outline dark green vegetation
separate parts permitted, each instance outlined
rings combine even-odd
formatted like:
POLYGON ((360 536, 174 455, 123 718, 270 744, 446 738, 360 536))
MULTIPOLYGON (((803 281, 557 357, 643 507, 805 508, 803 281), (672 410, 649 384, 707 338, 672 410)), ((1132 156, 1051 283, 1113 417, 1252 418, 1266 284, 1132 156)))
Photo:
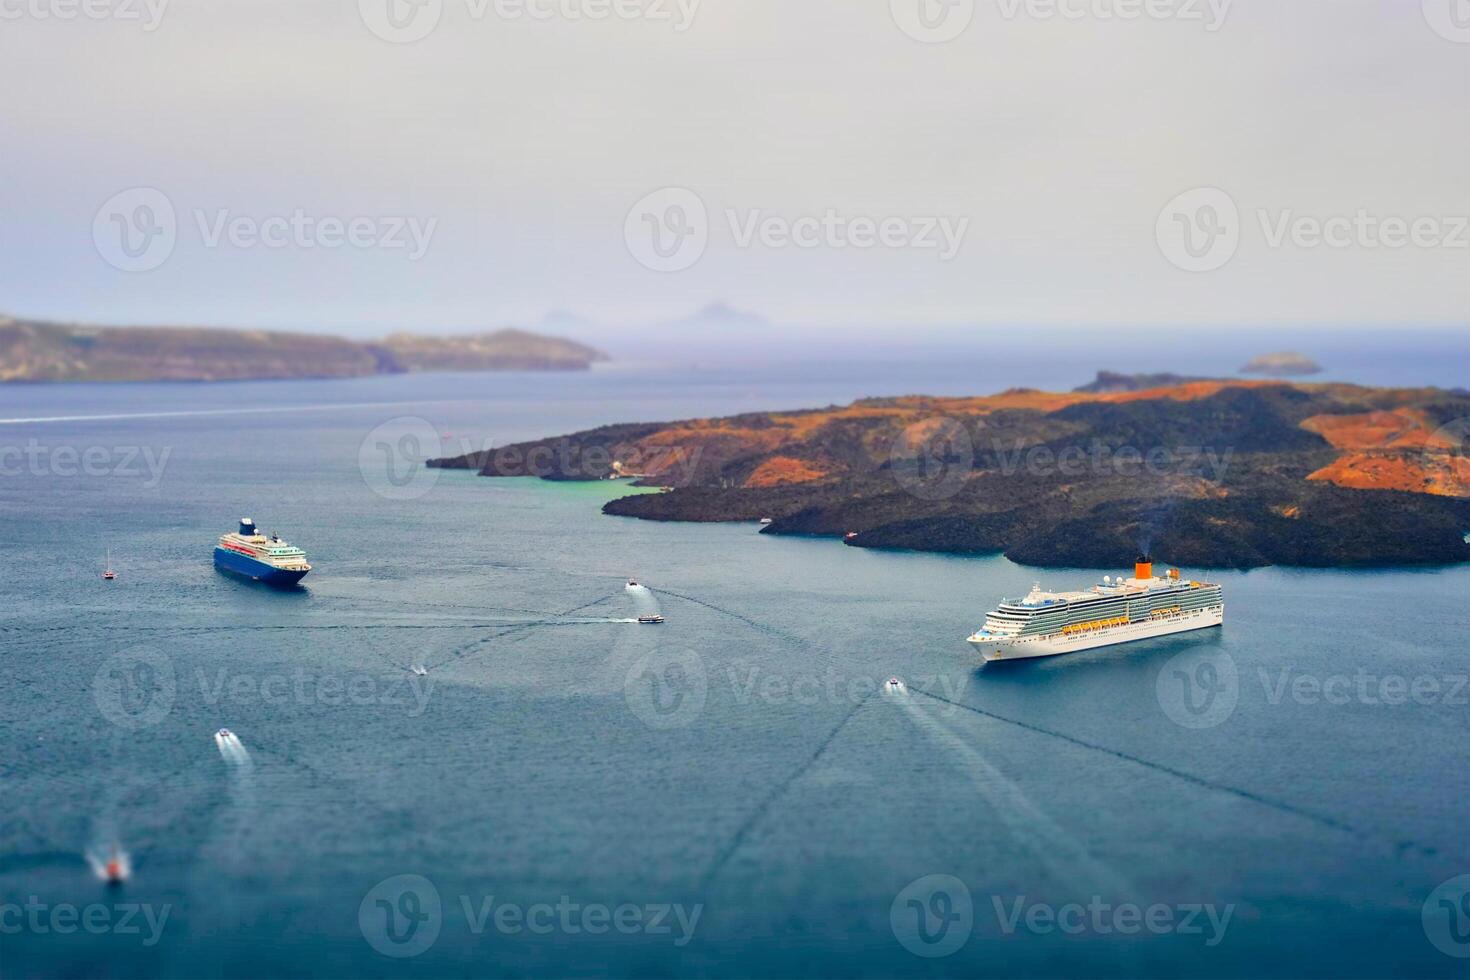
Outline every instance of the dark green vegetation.
POLYGON ((1452 392, 1257 382, 1196 382, 1147 391, 1109 394, 1053 394, 1019 390, 991 397, 874 399, 841 408, 659 424, 621 425, 435 463, 500 476, 536 475, 552 479, 602 479, 615 472, 643 474, 641 483, 676 487, 674 492, 616 499, 604 507, 609 514, 668 521, 748 521, 770 516, 767 533, 843 536, 854 546, 959 553, 1003 552, 1016 561, 1043 566, 1109 567, 1126 562, 1142 548, 1173 564, 1222 567, 1414 565, 1470 561, 1470 474, 1454 422, 1470 418, 1470 398, 1452 392))
POLYGON ((508 329, 480 335, 431 337, 397 334, 378 342, 362 343, 339 337, 281 332, 198 328, 90 327, 0 317, 0 381, 185 381, 354 377, 411 371, 584 370, 606 355, 572 341, 508 329))
POLYGON ((1202 377, 1184 376, 1171 373, 1150 373, 1128 374, 1105 370, 1099 371, 1094 381, 1072 390, 1082 393, 1109 393, 1139 391, 1171 386, 1198 381, 1215 380, 1202 377))

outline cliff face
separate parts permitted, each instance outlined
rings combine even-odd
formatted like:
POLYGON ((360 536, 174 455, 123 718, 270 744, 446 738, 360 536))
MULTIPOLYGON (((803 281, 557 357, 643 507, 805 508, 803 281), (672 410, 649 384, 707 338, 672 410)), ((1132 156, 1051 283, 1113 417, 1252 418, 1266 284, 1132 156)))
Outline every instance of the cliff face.
POLYGON ((0 317, 0 381, 188 381, 354 377, 419 370, 583 370, 606 355, 574 342, 513 330, 459 337, 421 337, 399 334, 379 343, 360 343, 341 337, 278 332, 193 328, 116 328, 76 326, 0 317))
POLYGON ((1129 559, 1140 547, 1178 564, 1244 567, 1273 563, 1330 567, 1470 561, 1470 476, 1460 422, 1470 418, 1470 398, 1456 392, 1205 380, 1142 391, 1057 394, 1022 389, 988 397, 876 399, 814 411, 780 412, 601 429, 435 463, 498 476, 536 475, 554 479, 597 479, 618 473, 642 474, 644 483, 674 486, 675 492, 616 499, 604 508, 610 514, 675 521, 739 521, 772 517, 766 532, 844 536, 855 546, 966 553, 997 552, 1034 565, 1107 567, 1129 559))

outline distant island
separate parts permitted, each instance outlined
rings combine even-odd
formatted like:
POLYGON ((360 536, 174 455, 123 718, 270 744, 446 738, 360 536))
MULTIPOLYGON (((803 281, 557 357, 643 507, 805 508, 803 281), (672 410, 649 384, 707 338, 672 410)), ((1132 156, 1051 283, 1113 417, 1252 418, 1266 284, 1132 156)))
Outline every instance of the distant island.
POLYGON ((1298 352, 1276 352, 1255 357, 1239 369, 1240 373, 1276 377, 1294 377, 1307 376, 1322 373, 1323 368, 1313 360, 1298 352))
POLYGON ((569 340, 511 329, 473 335, 432 337, 398 333, 378 341, 360 342, 336 336, 253 330, 203 328, 83 326, 0 316, 0 382, 88 381, 193 381, 340 378, 422 371, 549 371, 586 370, 595 362, 608 359, 598 350, 569 340))
MULTIPOLYGON (((1101 394, 1140 391, 1204 381, 1225 380, 1218 377, 1190 376, 1168 373, 1139 373, 1129 374, 1102 369, 1091 383, 1072 389, 1076 392, 1101 394)), ((1296 377, 1321 373, 1324 369, 1300 353, 1280 352, 1256 357, 1240 368, 1240 373, 1276 377, 1296 377)))
POLYGON ((1219 380, 1210 378, 1187 376, 1170 373, 1125 374, 1112 371, 1099 371, 1094 381, 1072 390, 1079 393, 1112 393, 1148 390, 1200 381, 1219 380))
POLYGON ((533 475, 556 480, 591 480, 633 475, 641 484, 673 490, 614 499, 603 508, 609 514, 665 521, 752 521, 770 517, 765 533, 838 537, 853 546, 967 554, 1002 553, 1023 564, 1052 567, 1112 567, 1146 549, 1163 561, 1187 566, 1248 568, 1274 564, 1331 567, 1437 564, 1470 561, 1470 468, 1456 421, 1470 417, 1470 396, 1450 391, 1238 380, 1185 382, 1144 390, 1056 393, 1019 389, 992 396, 879 398, 816 410, 754 413, 727 418, 619 425, 432 462, 436 466, 473 469, 488 477, 533 475))

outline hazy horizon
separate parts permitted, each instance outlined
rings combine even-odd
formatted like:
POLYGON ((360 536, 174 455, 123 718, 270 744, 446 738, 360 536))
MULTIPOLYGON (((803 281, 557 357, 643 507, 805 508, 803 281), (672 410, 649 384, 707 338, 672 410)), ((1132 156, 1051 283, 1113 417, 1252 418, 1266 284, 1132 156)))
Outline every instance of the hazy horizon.
POLYGON ((587 343, 726 303, 812 335, 912 324, 936 335, 1015 326, 1279 325, 1299 329, 1461 328, 1470 317, 1470 41, 1435 4, 1345 0, 1160 0, 1160 16, 1121 20, 1108 0, 1068 0, 1061 10, 1029 0, 895 0, 860 10, 829 0, 795 6, 771 0, 627 0, 603 20, 572 0, 353 0, 104 2, 99 18, 56 19, 41 2, 6 15, 0 125, 9 152, 0 258, 0 312, 85 323, 232 326, 375 336, 396 330, 454 333, 511 326, 540 330, 553 310, 586 317, 587 343))
MULTIPOLYGON (((617 331, 616 338, 664 340, 669 330, 696 324, 711 326, 718 320, 708 314, 720 308, 737 316, 723 333, 706 333, 701 340, 827 341, 847 337, 877 338, 895 330, 904 330, 903 341, 921 340, 930 345, 967 342, 1007 335, 1011 331, 1043 327, 1071 339, 1112 340, 1121 329, 1142 336, 1162 334, 1192 326, 1188 323, 1080 323, 966 322, 916 321, 909 319, 793 322, 766 317, 760 310, 716 302, 665 317, 628 320, 606 320, 566 310, 550 310, 538 319, 474 324, 444 324, 424 323, 372 326, 354 324, 229 322, 225 321, 198 322, 153 320, 109 321, 0 309, 0 320, 35 321, 77 327, 248 330, 335 336, 362 341, 398 334, 460 336, 514 329, 595 344, 602 331, 617 331)), ((1280 323, 1228 323, 1230 330, 1252 334, 1325 338, 1328 334, 1380 340, 1385 329, 1407 331, 1417 337, 1464 337, 1465 322, 1408 324, 1354 322, 1280 323)))

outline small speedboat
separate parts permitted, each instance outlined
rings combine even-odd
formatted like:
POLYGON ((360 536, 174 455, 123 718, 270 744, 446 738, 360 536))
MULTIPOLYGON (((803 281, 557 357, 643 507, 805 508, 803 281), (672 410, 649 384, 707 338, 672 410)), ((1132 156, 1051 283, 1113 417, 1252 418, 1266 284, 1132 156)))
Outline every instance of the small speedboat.
POLYGON ((774 519, 769 517, 765 517, 760 519, 759 523, 762 525, 769 525, 774 523, 774 519))
POLYGON ((849 542, 856 539, 859 536, 858 533, 859 532, 851 531, 844 534, 844 540, 849 542))
POLYGON ((421 665, 415 665, 410 669, 414 675, 422 677, 427 676, 428 672, 427 668, 421 665))
POLYGON ((666 621, 662 615, 650 615, 648 616, 641 616, 636 620, 640 624, 662 624, 666 621))
POLYGON ((128 874, 127 865, 114 844, 110 856, 103 866, 103 878, 109 886, 120 886, 126 879, 128 874))
POLYGON ((902 682, 896 677, 892 677, 885 683, 889 691, 901 691, 903 688, 902 682))
POLYGON ((634 579, 630 578, 627 583, 627 588, 639 588, 639 583, 634 579))
POLYGON ((104 572, 102 574, 102 578, 107 581, 112 581, 116 579, 116 574, 111 567, 110 554, 110 548, 107 549, 107 560, 104 572))
POLYGON ((228 741, 235 738, 234 733, 226 728, 222 728, 217 732, 216 739, 228 741))

